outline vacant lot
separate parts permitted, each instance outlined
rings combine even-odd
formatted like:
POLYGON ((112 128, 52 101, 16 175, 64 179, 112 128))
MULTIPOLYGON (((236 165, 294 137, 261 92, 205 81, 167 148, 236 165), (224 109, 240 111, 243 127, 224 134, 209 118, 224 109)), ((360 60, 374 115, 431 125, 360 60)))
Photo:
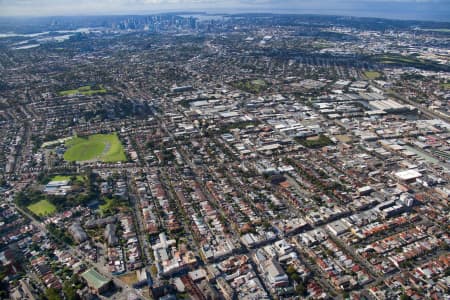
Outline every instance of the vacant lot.
POLYGON ((126 283, 127 285, 131 286, 139 281, 138 280, 136 273, 137 272, 132 272, 127 274, 119 276, 118 278, 122 281, 126 283))
POLYGON ((346 135, 337 135, 335 136, 338 141, 345 143, 351 142, 352 140, 350 136, 346 135))
POLYGON ((98 134, 87 137, 76 137, 65 143, 68 149, 64 155, 64 159, 67 161, 92 161, 113 162, 126 161, 126 157, 122 146, 117 134, 98 134))
POLYGON ((56 211, 56 207, 51 203, 47 200, 45 199, 38 202, 28 206, 27 208, 36 215, 41 216, 47 216, 52 214, 56 211))

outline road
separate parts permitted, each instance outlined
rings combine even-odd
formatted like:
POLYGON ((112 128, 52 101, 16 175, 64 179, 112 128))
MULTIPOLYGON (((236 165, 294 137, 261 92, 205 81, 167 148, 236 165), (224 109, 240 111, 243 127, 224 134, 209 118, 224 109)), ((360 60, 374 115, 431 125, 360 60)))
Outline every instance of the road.
POLYGON ((141 211, 139 204, 139 200, 134 194, 135 190, 133 184, 128 175, 128 185, 130 189, 133 193, 130 193, 129 198, 130 203, 133 208, 134 221, 135 225, 135 229, 137 232, 138 239, 141 249, 141 253, 145 256, 142 258, 145 265, 152 263, 151 258, 149 251, 150 246, 148 242, 145 228, 144 228, 141 211))

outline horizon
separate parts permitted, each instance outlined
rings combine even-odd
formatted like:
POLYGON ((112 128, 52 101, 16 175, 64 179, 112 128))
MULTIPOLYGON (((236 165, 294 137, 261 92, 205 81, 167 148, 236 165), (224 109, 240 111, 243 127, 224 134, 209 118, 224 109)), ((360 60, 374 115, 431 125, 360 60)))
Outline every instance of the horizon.
POLYGON ((77 3, 72 3, 67 0, 57 2, 52 0, 35 1, 31 0, 26 1, 16 0, 6 3, 6 0, 0 0, 0 17, 13 18, 60 17, 118 16, 123 15, 145 15, 152 14, 192 12, 210 14, 262 13, 345 16, 399 20, 450 22, 450 0, 398 0, 394 1, 376 0, 364 0, 360 1, 350 0, 339 1, 335 0, 327 0, 318 2, 287 0, 281 3, 273 0, 235 0, 229 1, 217 0, 113 0, 92 2, 86 0, 82 0, 77 3))

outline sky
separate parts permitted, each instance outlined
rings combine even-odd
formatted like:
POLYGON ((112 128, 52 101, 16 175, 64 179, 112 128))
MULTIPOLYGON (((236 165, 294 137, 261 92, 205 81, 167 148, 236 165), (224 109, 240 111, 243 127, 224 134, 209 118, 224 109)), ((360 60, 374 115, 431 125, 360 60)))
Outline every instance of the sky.
POLYGON ((400 19, 430 20, 441 21, 450 21, 450 0, 0 0, 0 16, 43 16, 86 15, 129 14, 145 14, 172 11, 202 11, 211 13, 260 12, 286 13, 321 14, 346 15, 377 17, 400 19))

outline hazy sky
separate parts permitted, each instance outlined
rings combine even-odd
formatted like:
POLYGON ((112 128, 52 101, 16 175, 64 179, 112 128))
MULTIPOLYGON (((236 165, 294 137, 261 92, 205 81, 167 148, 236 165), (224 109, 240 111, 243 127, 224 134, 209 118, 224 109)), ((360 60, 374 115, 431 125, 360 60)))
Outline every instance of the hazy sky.
POLYGON ((368 16, 408 19, 422 19, 446 21, 450 21, 450 0, 0 0, 0 16, 13 16, 24 15, 31 16, 42 15, 46 16, 65 15, 127 14, 141 14, 165 11, 177 11, 198 10, 210 12, 282 12, 347 15, 368 16))

